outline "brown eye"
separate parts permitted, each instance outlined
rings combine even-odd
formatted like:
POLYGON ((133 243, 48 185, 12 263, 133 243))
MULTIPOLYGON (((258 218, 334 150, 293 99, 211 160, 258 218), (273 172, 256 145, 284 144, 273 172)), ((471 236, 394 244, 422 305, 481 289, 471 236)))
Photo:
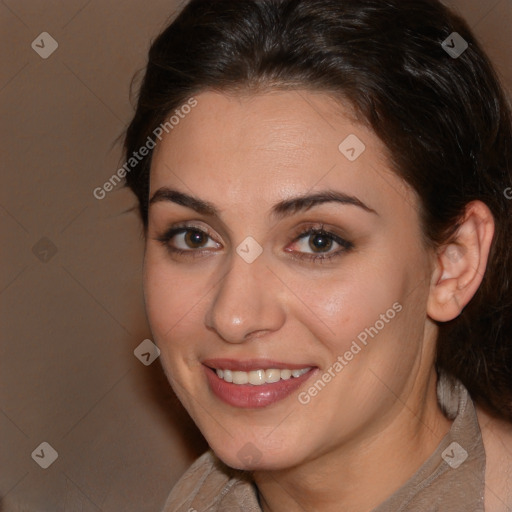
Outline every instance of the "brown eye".
POLYGON ((350 241, 346 240, 334 233, 326 231, 322 228, 313 227, 301 232, 294 242, 295 249, 287 248, 286 251, 291 253, 294 259, 322 263, 341 256, 352 250, 354 246, 350 241))
POLYGON ((199 254, 201 249, 216 249, 221 246, 207 232, 197 228, 182 226, 180 227, 174 227, 155 239, 165 246, 172 253, 185 255, 186 253, 195 254, 199 254))
POLYGON ((207 243, 209 237, 203 232, 196 230, 187 230, 187 231, 184 237, 184 241, 191 249, 195 249, 199 248, 203 246, 207 243))
POLYGON ((333 239, 328 235, 324 233, 317 233, 309 237, 309 247, 315 252, 320 252, 327 251, 331 249, 333 243, 333 239))

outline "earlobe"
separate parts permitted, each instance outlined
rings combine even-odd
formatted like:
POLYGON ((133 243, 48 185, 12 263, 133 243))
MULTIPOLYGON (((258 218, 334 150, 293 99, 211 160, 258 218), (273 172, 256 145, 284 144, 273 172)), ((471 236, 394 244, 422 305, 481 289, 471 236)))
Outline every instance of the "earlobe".
POLYGON ((433 320, 443 322, 449 321, 457 317, 475 294, 483 279, 494 233, 494 219, 488 207, 482 201, 473 201, 467 205, 464 218, 456 233, 449 243, 440 247, 435 257, 434 268, 432 273, 431 286, 427 307, 427 313, 433 320))

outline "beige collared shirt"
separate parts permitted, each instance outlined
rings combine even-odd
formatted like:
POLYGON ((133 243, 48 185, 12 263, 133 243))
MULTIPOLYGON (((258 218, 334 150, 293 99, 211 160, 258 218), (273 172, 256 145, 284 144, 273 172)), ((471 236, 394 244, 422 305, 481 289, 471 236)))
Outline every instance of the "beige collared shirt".
MULTIPOLYGON (((454 420, 450 430, 434 452, 405 484, 371 512, 484 512, 485 451, 474 405, 465 387, 458 381, 451 381, 442 373, 438 385, 438 401, 448 417, 454 420)), ((162 512, 262 512, 258 499, 258 490, 245 473, 228 468, 209 450, 195 461, 171 491, 162 512)))

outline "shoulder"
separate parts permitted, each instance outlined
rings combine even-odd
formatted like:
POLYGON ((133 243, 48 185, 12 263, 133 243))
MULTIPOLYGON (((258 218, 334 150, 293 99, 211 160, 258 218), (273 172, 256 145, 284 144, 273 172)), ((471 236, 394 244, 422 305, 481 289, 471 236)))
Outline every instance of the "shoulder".
POLYGON ((211 451, 207 451, 197 459, 194 462, 176 483, 168 497, 164 508, 162 512, 168 512, 187 511, 191 508, 191 504, 198 496, 200 489, 206 486, 215 493, 216 488, 220 492, 225 484, 229 481, 229 477, 216 469, 214 456, 211 451))
POLYGON ((493 417, 476 404, 476 410, 486 456, 485 487, 485 512, 509 512, 512 508, 512 423, 507 422, 493 417))
POLYGON ((195 510, 209 512, 228 510, 230 506, 240 502, 255 503, 255 496, 251 482, 240 472, 226 466, 209 450, 196 460, 179 480, 173 488, 167 499, 162 512, 189 512, 195 510))

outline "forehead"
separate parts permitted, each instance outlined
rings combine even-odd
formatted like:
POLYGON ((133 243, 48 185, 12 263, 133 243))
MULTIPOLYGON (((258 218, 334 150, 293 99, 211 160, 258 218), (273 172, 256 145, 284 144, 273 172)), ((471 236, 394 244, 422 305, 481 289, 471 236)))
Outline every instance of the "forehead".
POLYGON ((257 94, 231 95, 208 91, 195 96, 197 104, 158 144, 152 159, 151 182, 151 193, 163 186, 185 187, 204 199, 245 207, 272 203, 319 188, 331 188, 357 195, 377 209, 386 202, 386 193, 393 195, 389 201, 408 200, 409 189, 389 168, 384 145, 372 131, 354 121, 349 108, 325 94, 303 90, 299 91, 275 91, 257 94))

